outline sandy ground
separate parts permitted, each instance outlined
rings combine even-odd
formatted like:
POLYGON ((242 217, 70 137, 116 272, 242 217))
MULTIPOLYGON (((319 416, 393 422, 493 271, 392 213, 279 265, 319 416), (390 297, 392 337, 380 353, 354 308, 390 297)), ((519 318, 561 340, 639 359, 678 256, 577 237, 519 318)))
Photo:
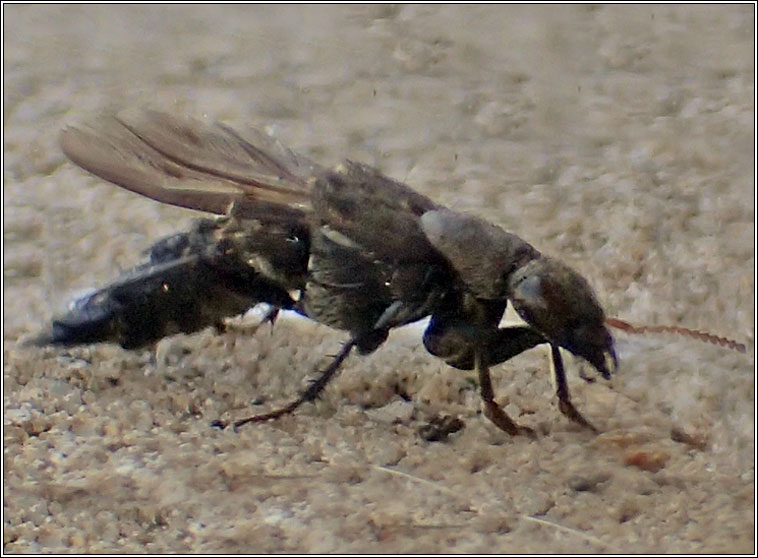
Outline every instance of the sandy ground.
MULTIPOLYGON (((4 552, 430 552, 472 553, 647 552, 754 552, 754 72, 754 6, 512 7, 25 6, 5 4, 3 224, 4 552), (325 165, 348 157, 374 165, 443 203, 487 217, 573 265, 591 280, 609 313, 631 321, 705 328, 747 342, 747 355, 668 335, 617 337, 622 366, 612 382, 581 382, 579 362, 568 362, 575 403, 603 432, 597 437, 570 424, 557 410, 544 350, 533 350, 494 370, 497 397, 511 414, 541 432, 538 441, 508 437, 483 419, 473 378, 429 356, 420 344, 421 326, 400 329, 372 356, 351 358, 322 401, 280 421, 232 432, 212 429, 211 420, 244 416, 291 399, 346 335, 286 316, 272 329, 173 337, 153 351, 128 352, 107 344, 67 350, 21 348, 16 341, 38 329, 79 290, 105 283, 136 262, 149 243, 190 223, 192 212, 162 206, 103 183, 66 162, 55 141, 63 124, 105 109, 146 105, 264 128, 325 165), (467 427, 444 442, 425 442, 415 431, 438 413, 458 415, 467 427)), ((255 315, 238 322, 254 330, 255 315)))

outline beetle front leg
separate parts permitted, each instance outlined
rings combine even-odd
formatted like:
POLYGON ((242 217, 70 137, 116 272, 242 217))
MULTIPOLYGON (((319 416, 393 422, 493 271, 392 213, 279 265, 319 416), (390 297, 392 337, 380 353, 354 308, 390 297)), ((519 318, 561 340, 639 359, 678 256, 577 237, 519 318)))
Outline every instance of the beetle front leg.
POLYGON ((555 345, 551 344, 551 369, 555 383, 556 391, 559 401, 559 408, 562 413, 572 421, 596 433, 600 432, 578 412, 571 401, 565 370, 559 348, 555 345))

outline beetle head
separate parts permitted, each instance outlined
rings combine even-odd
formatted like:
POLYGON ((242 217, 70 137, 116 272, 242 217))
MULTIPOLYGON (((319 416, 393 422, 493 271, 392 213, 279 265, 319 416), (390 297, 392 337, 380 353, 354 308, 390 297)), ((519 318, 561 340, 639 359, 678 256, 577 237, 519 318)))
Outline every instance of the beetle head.
POLYGON ((543 257, 529 261, 512 273, 508 287, 510 300, 519 316, 551 342, 586 360, 607 379, 618 364, 613 338, 605 326, 605 315, 591 287, 583 277, 563 263, 547 257, 543 257))

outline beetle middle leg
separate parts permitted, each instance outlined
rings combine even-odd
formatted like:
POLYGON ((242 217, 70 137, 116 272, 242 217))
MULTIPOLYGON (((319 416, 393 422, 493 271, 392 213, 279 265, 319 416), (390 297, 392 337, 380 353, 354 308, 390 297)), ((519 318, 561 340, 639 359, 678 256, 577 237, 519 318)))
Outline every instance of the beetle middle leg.
POLYGON ((487 356, 486 365, 493 365, 502 363, 542 343, 547 343, 546 339, 532 328, 521 326, 512 326, 499 329, 478 327, 462 320, 441 320, 434 316, 424 334, 423 342, 428 352, 444 360, 448 365, 461 370, 472 370, 475 366, 475 347, 486 347, 487 356))
POLYGON ((524 434, 534 438, 535 434, 533 430, 515 423, 496 402, 489 370, 490 364, 498 364, 547 341, 542 335, 528 327, 517 326, 498 329, 478 326, 464 320, 433 316, 423 338, 424 345, 430 353, 443 359, 450 365, 456 368, 466 370, 476 369, 478 375, 481 395, 485 406, 485 416, 499 428, 512 435, 524 434))
POLYGON ((519 425, 512 420, 502 408, 494 399, 494 392, 489 371, 489 367, 486 363, 486 350, 482 349, 474 349, 474 367, 478 373, 480 385, 480 392, 485 405, 485 416, 498 427, 511 435, 515 435, 524 434, 532 438, 536 438, 536 433, 530 428, 519 425))
MULTIPOLYGON (((442 319, 433 317, 424 335, 424 344, 429 352, 445 360, 449 365, 462 370, 476 369, 479 377, 481 395, 485 404, 485 414, 497 426, 512 435, 521 434, 534 435, 532 430, 518 425, 510 419, 494 400, 494 395, 488 366, 504 362, 525 351, 547 341, 543 336, 531 328, 522 326, 514 326, 492 330, 476 326, 466 321, 453 319, 442 319)), ((579 413, 571 401, 564 365, 558 347, 551 344, 551 367, 561 412, 572 421, 594 432, 599 431, 579 413)))

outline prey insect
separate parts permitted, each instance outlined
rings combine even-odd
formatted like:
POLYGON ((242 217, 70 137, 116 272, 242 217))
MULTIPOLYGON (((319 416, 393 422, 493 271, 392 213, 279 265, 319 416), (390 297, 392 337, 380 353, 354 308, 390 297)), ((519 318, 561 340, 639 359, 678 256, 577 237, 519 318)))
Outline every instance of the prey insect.
POLYGON ((128 349, 144 346, 172 333, 197 331, 244 312, 260 302, 272 305, 271 322, 279 309, 290 309, 325 325, 348 332, 348 340, 331 363, 297 400, 276 410, 237 421, 235 426, 277 418, 318 397, 353 349, 364 355, 376 351, 394 328, 431 316, 422 341, 427 350, 453 367, 477 372, 486 417, 507 433, 533 435, 532 430, 514 422, 496 402, 489 368, 543 343, 549 346, 559 408, 571 421, 596 432, 571 401, 561 349, 585 360, 607 380, 619 364, 609 325, 634 329, 623 321, 608 322, 588 281, 564 263, 545 255, 519 237, 481 219, 445 208, 374 168, 348 160, 329 170, 290 150, 266 134, 251 130, 242 134, 222 124, 209 124, 146 110, 105 116, 90 126, 70 127, 61 132, 62 151, 77 165, 106 180, 157 201, 211 213, 217 217, 197 220, 189 230, 160 240, 148 250, 147 260, 104 287, 71 303, 68 313, 54 320, 50 329, 38 337, 36 343, 66 345, 113 341, 128 349), (499 324, 509 302, 527 325, 500 328, 499 324))

